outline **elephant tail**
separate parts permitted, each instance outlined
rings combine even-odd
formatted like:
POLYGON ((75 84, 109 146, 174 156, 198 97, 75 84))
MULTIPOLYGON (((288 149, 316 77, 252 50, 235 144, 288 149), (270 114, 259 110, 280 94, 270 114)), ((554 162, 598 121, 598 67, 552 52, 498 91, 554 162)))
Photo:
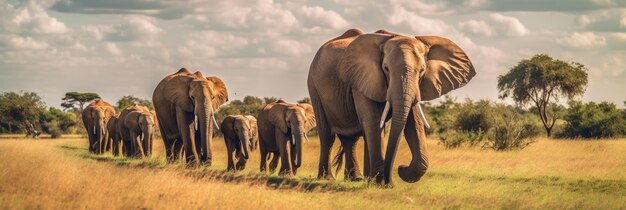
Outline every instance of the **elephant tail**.
POLYGON ((344 154, 343 156, 344 150, 343 146, 340 146, 339 149, 335 155, 333 159, 333 161, 332 166, 335 167, 335 174, 338 174, 342 166, 344 161, 343 160, 344 154))

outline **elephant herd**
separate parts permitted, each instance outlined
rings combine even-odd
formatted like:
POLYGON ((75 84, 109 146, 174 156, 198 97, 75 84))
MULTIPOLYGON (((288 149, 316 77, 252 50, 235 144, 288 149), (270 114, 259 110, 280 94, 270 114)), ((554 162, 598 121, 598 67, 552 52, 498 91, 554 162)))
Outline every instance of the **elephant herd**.
POLYGON ((310 141, 305 133, 316 127, 319 135, 320 143, 318 178, 333 180, 330 153, 336 138, 340 140, 341 148, 335 159, 345 162, 344 177, 349 180, 369 179, 383 185, 392 185, 392 170, 401 134, 403 133, 411 154, 411 162, 398 168, 398 177, 407 182, 416 182, 424 175, 429 165, 426 147, 425 129, 429 127, 419 102, 435 99, 468 83, 476 74, 474 67, 466 53, 457 45, 448 39, 436 36, 407 36, 380 30, 373 33, 364 33, 358 29, 350 29, 341 35, 324 43, 317 52, 311 63, 307 83, 311 103, 290 104, 282 100, 264 105, 257 117, 238 115, 227 116, 219 125, 214 115, 220 106, 228 101, 228 93, 225 83, 218 77, 206 77, 200 72, 192 73, 184 68, 173 74, 166 76, 155 88, 152 100, 155 111, 151 112, 145 107, 137 105, 126 108, 117 117, 112 106, 101 100, 89 104, 82 114, 84 124, 89 134, 89 150, 94 153, 102 153, 111 150, 114 154, 140 158, 151 156, 154 132, 160 130, 169 163, 182 158, 189 165, 199 164, 210 165, 212 161, 212 139, 214 130, 221 129, 223 134, 228 156, 227 170, 240 170, 245 168, 246 163, 252 152, 258 148, 260 152, 260 171, 270 170, 274 172, 280 160, 279 175, 295 175, 302 162, 303 140, 310 141), (356 143, 360 136, 364 139, 364 162, 362 172, 357 161, 356 143), (384 125, 391 121, 386 149, 383 140, 385 136, 384 125))

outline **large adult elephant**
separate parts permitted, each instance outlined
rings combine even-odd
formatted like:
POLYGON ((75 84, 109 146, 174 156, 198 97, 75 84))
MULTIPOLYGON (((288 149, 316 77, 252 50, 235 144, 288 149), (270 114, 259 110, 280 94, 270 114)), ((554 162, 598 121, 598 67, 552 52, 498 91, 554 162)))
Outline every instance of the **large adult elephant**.
POLYGON ((266 162, 269 158, 270 153, 272 153, 272 160, 270 163, 270 171, 274 171, 277 165, 279 156, 282 164, 278 174, 285 175, 295 175, 302 162, 302 143, 303 139, 308 139, 306 132, 315 127, 316 123, 312 106, 306 103, 294 104, 285 103, 287 102, 280 100, 279 101, 268 104, 259 112, 257 122, 259 130, 260 168, 261 172, 266 170, 266 162))
POLYGON ((115 109, 108 103, 102 100, 96 100, 88 105, 81 114, 84 126, 88 134, 89 144, 89 150, 91 153, 102 154, 105 150, 105 142, 108 140, 106 126, 110 118, 115 115, 115 109))
MULTIPOLYGON (((151 117, 151 119, 142 119, 147 122, 143 124, 146 125, 150 122, 150 126, 146 127, 142 131, 142 129, 139 125, 139 121, 142 114, 141 113, 151 116, 150 110, 147 107, 135 104, 122 110, 117 120, 116 127, 118 135, 122 142, 122 149, 125 156, 130 157, 141 157, 144 155, 138 146, 137 141, 138 141, 137 136, 141 133, 147 133, 148 135, 140 136, 143 138, 151 137, 154 131, 154 117, 151 117)), ((142 142, 146 139, 145 139, 138 140, 142 142)), ((118 146, 118 152, 120 151, 118 146)), ((150 139, 148 139, 150 143, 150 139)), ((119 142, 117 145, 119 146, 119 142)))
POLYGON ((326 42, 318 51, 310 67, 308 78, 308 87, 317 120, 321 144, 318 178, 334 179, 330 169, 330 152, 336 136, 340 139, 344 152, 346 163, 346 176, 350 179, 358 179, 362 177, 355 156, 355 141, 363 135, 365 141, 365 174, 386 185, 392 185, 391 171, 397 150, 400 135, 403 130, 413 158, 409 165, 398 167, 398 174, 405 182, 416 182, 424 175, 428 167, 428 157, 426 149, 424 126, 428 126, 420 106, 420 102, 434 99, 468 83, 476 73, 469 58, 460 47, 448 39, 436 36, 420 36, 412 37, 395 34, 382 30, 367 35, 357 29, 350 29, 340 36, 326 42), (391 124, 388 143, 384 160, 382 154, 383 125, 391 119, 391 124))
POLYGON ((228 161, 227 170, 243 170, 249 157, 251 152, 255 150, 258 144, 258 131, 256 118, 250 115, 230 115, 223 120, 220 127, 223 134, 225 143, 227 150, 228 161))
POLYGON ((212 157, 211 146, 213 129, 218 127, 214 114, 217 111, 218 107, 228 101, 228 96, 226 87, 222 80, 217 77, 205 77, 199 72, 192 73, 183 68, 176 73, 166 76, 158 85, 154 91, 153 96, 153 102, 162 136, 166 149, 166 154, 169 161, 176 161, 182 153, 182 147, 184 146, 185 161, 189 164, 202 163, 210 165, 212 157))

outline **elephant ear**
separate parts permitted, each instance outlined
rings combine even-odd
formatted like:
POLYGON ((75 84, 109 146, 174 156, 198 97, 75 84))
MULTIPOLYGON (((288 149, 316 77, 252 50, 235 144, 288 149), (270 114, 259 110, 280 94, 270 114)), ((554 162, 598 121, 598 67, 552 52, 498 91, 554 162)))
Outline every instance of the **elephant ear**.
POLYGON ((193 112, 194 108, 193 102, 189 96, 190 82, 195 78, 187 75, 178 75, 169 80, 164 90, 164 94, 167 99, 172 103, 176 104, 176 106, 187 112, 193 112))
POLYGON ((305 126, 305 130, 308 131, 316 127, 316 122, 313 108, 310 104, 306 103, 300 103, 296 105, 304 109, 304 111, 307 122, 305 126))
POLYGON ((128 113, 123 120, 123 123, 124 127, 128 129, 137 128, 139 127, 139 118, 141 115, 141 113, 136 111, 131 111, 133 112, 128 113))
POLYGON ((287 133, 288 131, 288 126, 286 120, 286 107, 282 105, 276 104, 271 108, 269 113, 268 115, 270 123, 271 123, 276 127, 282 131, 283 133, 287 133))
POLYGON ((221 105, 228 101, 228 93, 224 82, 218 77, 212 76, 214 77, 206 77, 206 78, 212 85, 212 102, 214 110, 215 110, 221 105))
POLYGON ((391 35, 374 33, 361 35, 348 45, 340 62, 338 70, 339 79, 353 88, 357 90, 368 98, 380 102, 386 101, 387 81, 382 69, 382 61, 383 59, 382 48, 385 42, 392 37, 391 35))
POLYGON ((428 49, 425 56, 427 68, 420 82, 421 100, 433 100, 453 90, 461 87, 468 83, 476 74, 474 67, 466 53, 455 43, 448 39, 436 36, 415 36, 418 40, 425 44, 428 49))

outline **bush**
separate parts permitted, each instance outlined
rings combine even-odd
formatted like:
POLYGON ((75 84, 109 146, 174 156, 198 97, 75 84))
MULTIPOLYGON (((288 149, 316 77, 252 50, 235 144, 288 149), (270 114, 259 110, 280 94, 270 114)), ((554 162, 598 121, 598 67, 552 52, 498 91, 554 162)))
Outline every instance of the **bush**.
POLYGON ((47 131, 51 136, 51 138, 60 138, 63 132, 59 122, 57 120, 53 120, 45 124, 45 127, 46 125, 48 131, 47 131))
POLYGON ((440 144, 447 148, 455 148, 463 145, 472 146, 480 146, 500 151, 520 149, 534 142, 533 138, 540 134, 542 130, 539 124, 538 118, 527 111, 521 109, 494 103, 486 100, 474 102, 468 99, 463 103, 457 103, 452 106, 447 102, 446 107, 450 107, 439 117, 440 144))
POLYGON ((578 101, 569 103, 570 107, 567 111, 564 117, 566 122, 561 132, 557 134, 557 137, 562 138, 609 138, 618 137, 626 134, 626 122, 623 111, 617 109, 616 105, 612 103, 604 102, 598 104, 594 102, 589 102, 585 104, 578 101))
POLYGON ((490 148, 499 151, 504 151, 522 149, 534 142, 534 137, 538 135, 540 130, 539 126, 531 121, 525 120, 522 114, 514 112, 509 109, 501 107, 497 107, 498 111, 493 121, 493 126, 489 133, 487 142, 482 146, 485 148, 490 148))

